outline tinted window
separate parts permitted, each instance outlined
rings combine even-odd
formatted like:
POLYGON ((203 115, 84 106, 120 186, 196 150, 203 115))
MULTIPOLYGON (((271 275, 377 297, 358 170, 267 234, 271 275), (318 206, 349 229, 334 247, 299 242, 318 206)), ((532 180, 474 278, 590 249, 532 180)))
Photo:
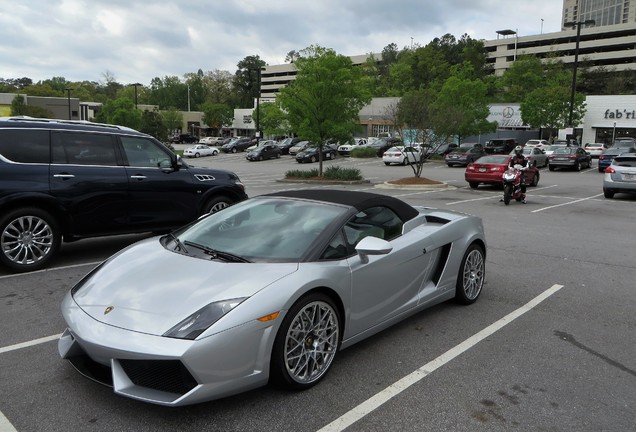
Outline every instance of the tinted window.
POLYGON ((163 149, 158 146, 152 141, 146 138, 132 137, 127 137, 125 136, 121 138, 122 145, 127 159, 130 166, 141 167, 151 167, 155 168, 160 167, 171 167, 171 156, 163 149))
POLYGON ((117 165, 117 160, 114 143, 112 136, 108 135, 81 133, 67 132, 54 132, 52 135, 52 163, 57 164, 88 165, 93 165, 112 166, 117 165))
POLYGON ((372 236, 387 240, 390 240, 400 235, 402 230, 402 221, 393 211, 385 207, 378 206, 367 209, 356 214, 345 226, 345 233, 347 240, 350 245, 354 246, 366 236, 372 236))
POLYGON ((24 129, 13 129, 11 130, 0 130, 0 152, 5 158, 15 162, 24 163, 49 163, 49 155, 50 151, 49 144, 49 135, 48 131, 24 129))

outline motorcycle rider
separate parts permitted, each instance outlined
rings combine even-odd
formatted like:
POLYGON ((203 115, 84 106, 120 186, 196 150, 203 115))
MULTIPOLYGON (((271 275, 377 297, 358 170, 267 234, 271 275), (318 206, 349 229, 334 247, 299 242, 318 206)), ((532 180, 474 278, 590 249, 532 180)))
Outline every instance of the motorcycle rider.
POLYGON ((510 160, 509 165, 511 168, 515 168, 515 165, 521 165, 522 176, 521 174, 520 178, 520 182, 521 190, 523 197, 521 202, 525 204, 526 202, 525 197, 526 189, 526 185, 525 172, 529 167, 529 162, 523 155, 523 151, 521 146, 516 146, 514 149, 514 155, 510 160))

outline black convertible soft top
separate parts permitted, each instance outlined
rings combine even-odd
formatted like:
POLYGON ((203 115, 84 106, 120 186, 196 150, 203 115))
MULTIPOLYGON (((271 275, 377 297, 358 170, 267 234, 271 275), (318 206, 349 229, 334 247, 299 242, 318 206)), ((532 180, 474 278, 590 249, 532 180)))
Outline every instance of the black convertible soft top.
POLYGON ((307 189, 305 190, 293 190, 271 193, 264 196, 275 196, 306 199, 350 206, 360 211, 377 206, 385 206, 392 210, 405 222, 413 218, 419 214, 417 210, 408 204, 396 198, 384 195, 366 192, 340 190, 332 189, 307 189))

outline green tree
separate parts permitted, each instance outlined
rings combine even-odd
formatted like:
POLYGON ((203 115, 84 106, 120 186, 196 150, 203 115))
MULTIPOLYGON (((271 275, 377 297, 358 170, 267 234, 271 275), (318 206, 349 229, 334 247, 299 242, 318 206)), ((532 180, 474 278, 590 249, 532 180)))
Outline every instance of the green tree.
POLYGON ((54 113, 44 108, 35 106, 31 106, 27 105, 25 100, 22 95, 16 95, 13 99, 11 103, 11 116, 27 116, 41 118, 52 118, 54 113))
MULTIPOLYGON (((301 56, 294 64, 298 71, 296 79, 280 91, 278 98, 283 110, 287 112, 290 124, 295 133, 321 146, 328 139, 334 139, 338 141, 348 141, 359 122, 359 110, 371 100, 368 82, 362 68, 354 67, 350 58, 345 56, 336 54, 334 50, 316 46, 311 46, 301 51, 301 56)), ((322 157, 320 157, 319 174, 322 175, 322 157)))
POLYGON ((537 89, 545 86, 546 79, 544 66, 538 57, 526 55, 528 56, 520 56, 504 73, 497 83, 501 96, 501 102, 514 102, 518 103, 524 100, 527 95, 537 89))
POLYGON ((276 103, 261 103, 259 107, 260 114, 259 125, 265 135, 272 136, 278 136, 289 135, 291 129, 288 121, 287 120, 287 116, 276 103))
POLYGON ((227 71, 217 70, 209 71, 204 75, 203 80, 207 93, 206 102, 225 104, 231 107, 235 107, 236 96, 233 91, 233 77, 231 73, 227 71))
POLYGON ((142 124, 141 119, 142 118, 141 111, 134 107, 134 102, 127 98, 119 98, 105 103, 98 115, 98 120, 102 122, 129 127, 134 129, 139 130, 142 124))
MULTIPOLYGON (((553 86, 536 89, 528 95, 520 105, 521 115, 524 123, 537 128, 541 127, 556 130, 568 127, 571 90, 569 86, 553 86)), ((582 120, 585 114, 585 95, 576 92, 573 108, 573 126, 576 127, 582 120)))
POLYGON ((178 131, 180 132, 182 130, 183 120, 183 114, 174 108, 169 109, 161 112, 162 120, 163 118, 163 123, 166 127, 169 132, 178 131))
POLYGON ((496 122, 488 122, 489 108, 487 97, 487 86, 482 80, 469 78, 472 74, 472 66, 465 64, 463 68, 454 68, 452 76, 446 80, 431 107, 431 128, 436 136, 443 137, 457 136, 460 144, 462 137, 481 134, 495 131, 497 126, 496 122))
POLYGON ((249 108, 253 107, 255 98, 259 95, 260 89, 260 83, 259 81, 261 70, 266 64, 258 55, 244 57, 237 65, 238 68, 234 77, 234 85, 238 98, 238 108, 249 108))
POLYGON ((169 137, 168 136, 168 130, 163 121, 163 118, 158 110, 146 110, 142 112, 141 119, 141 123, 139 131, 150 135, 163 142, 167 142, 169 137))
POLYGON ((218 131, 222 129, 222 127, 227 126, 232 124, 234 112, 232 108, 225 104, 219 103, 212 103, 208 102, 203 104, 202 108, 203 114, 203 120, 208 126, 217 130, 217 135, 219 135, 218 131))

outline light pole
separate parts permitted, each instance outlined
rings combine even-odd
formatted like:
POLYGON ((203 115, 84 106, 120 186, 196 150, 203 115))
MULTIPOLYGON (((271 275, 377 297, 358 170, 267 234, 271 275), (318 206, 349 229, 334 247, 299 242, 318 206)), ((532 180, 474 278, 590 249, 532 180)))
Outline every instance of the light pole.
POLYGON ((134 88, 134 99, 135 107, 137 110, 138 104, 138 87, 143 86, 142 84, 138 83, 129 84, 129 86, 135 87, 134 88))
POLYGON ((570 102, 569 109, 568 126, 573 129, 573 119, 574 101, 576 90, 576 79, 578 64, 578 60, 580 37, 581 27, 584 25, 595 25, 595 20, 584 20, 586 21, 568 22, 564 23, 564 27, 569 27, 576 28, 575 55, 574 59, 572 80, 570 102))
POLYGON ((66 88, 64 89, 67 93, 68 112, 68 119, 71 120, 71 109, 70 92, 74 89, 70 88, 66 88))
POLYGON ((616 127, 616 123, 614 120, 613 125, 613 129, 612 140, 612 144, 613 146, 615 141, 616 127))

